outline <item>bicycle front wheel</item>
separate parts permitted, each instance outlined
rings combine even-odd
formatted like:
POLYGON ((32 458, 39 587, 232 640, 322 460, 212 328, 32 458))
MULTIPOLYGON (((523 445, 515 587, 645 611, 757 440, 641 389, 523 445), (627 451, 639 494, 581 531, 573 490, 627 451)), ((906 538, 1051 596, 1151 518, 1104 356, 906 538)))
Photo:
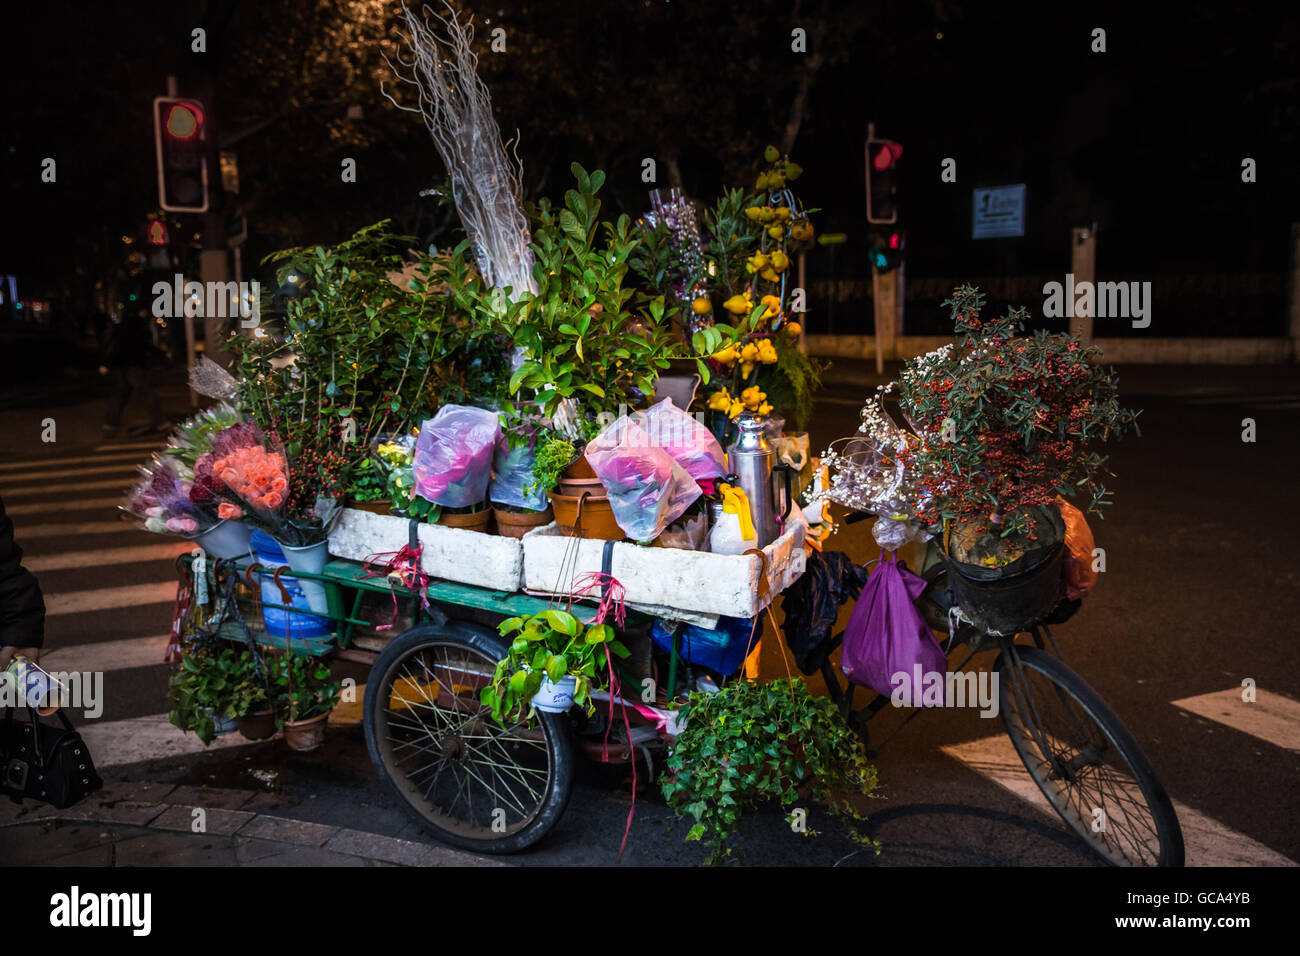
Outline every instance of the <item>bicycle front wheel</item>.
POLYGON ((1106 861, 1119 866, 1183 866, 1184 846, 1180 827, 1171 802, 1136 741, 1099 695, 1057 658, 1039 648, 1016 646, 1004 649, 997 661, 1001 715, 1011 740, 1032 778, 1066 824, 1106 861))

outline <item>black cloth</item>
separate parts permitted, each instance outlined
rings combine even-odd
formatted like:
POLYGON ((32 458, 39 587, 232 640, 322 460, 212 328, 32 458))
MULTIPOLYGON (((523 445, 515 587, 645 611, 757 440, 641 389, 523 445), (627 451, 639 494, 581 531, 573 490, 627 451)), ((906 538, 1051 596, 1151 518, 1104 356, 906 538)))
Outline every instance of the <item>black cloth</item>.
POLYGON ((841 607, 850 599, 856 599, 869 576, 868 568, 856 565, 844 553, 812 551, 808 554, 805 573, 784 593, 783 603, 784 619, 782 625, 786 640, 801 671, 809 675, 818 671, 837 644, 833 632, 841 607))
POLYGON ((4 510, 3 500, 0 500, 0 647, 10 646, 20 648, 43 647, 45 606, 39 585, 35 577, 21 565, 22 552, 15 542, 13 523, 4 510))

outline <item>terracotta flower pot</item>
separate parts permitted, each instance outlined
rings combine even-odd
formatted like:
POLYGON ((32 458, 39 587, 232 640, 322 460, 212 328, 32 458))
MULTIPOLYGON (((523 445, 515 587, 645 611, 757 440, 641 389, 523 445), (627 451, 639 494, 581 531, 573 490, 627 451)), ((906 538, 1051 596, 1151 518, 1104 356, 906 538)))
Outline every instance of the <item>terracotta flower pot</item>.
POLYGON ((272 736, 276 729, 274 711, 267 709, 263 711, 251 713, 237 718, 237 725, 241 735, 250 740, 263 740, 272 736))
POLYGON ((300 721, 286 721, 284 729, 286 742, 291 749, 302 752, 314 750, 323 743, 329 711, 315 717, 300 721))
POLYGON ((550 523, 554 519, 553 510, 549 507, 539 512, 523 512, 511 511, 498 507, 494 507, 493 511, 498 535, 521 539, 526 533, 534 528, 550 523))
POLYGON ((585 478, 575 478, 562 475, 558 482, 557 490, 564 495, 575 497, 579 497, 585 492, 590 492, 593 497, 605 497, 607 493, 600 479, 595 477, 585 478))
POLYGON ((392 509, 392 504, 391 500, 386 499, 375 501, 350 501, 348 507, 358 510, 380 515, 389 515, 392 509))
POLYGON ((440 514, 437 524, 449 527, 456 527, 478 532, 486 533, 493 513, 490 508, 485 508, 480 511, 468 513, 450 513, 444 512, 440 514))
POLYGON ((580 454, 575 460, 566 467, 563 473, 563 477, 573 479, 596 479, 596 474, 588 462, 584 454, 580 454))
POLYGON ((552 492, 549 496, 554 509, 556 522, 568 535, 603 540, 623 540, 626 536, 615 519, 608 497, 572 496, 552 492))

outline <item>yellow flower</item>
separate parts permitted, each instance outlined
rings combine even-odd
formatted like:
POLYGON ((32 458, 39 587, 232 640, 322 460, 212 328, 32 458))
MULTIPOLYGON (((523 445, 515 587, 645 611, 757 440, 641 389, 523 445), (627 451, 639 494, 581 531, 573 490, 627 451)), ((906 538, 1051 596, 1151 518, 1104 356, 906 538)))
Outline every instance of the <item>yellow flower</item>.
POLYGON ((723 308, 732 313, 738 315, 747 315, 752 310, 753 306, 751 298, 748 292, 742 295, 738 294, 731 297, 723 303, 723 308))
POLYGON ((762 270, 768 267, 769 263, 769 257, 760 250, 746 260, 747 270, 751 274, 762 270))
POLYGON ((769 320, 775 317, 780 313, 781 301, 779 297, 770 294, 762 297, 760 302, 767 307, 761 317, 765 320, 769 320))
POLYGON ((731 403, 731 399, 726 390, 727 389, 719 389, 710 396, 708 403, 708 407, 712 410, 724 411, 730 408, 731 403))
POLYGON ((730 366, 736 362, 738 355, 734 345, 729 345, 711 356, 714 360, 726 366, 730 366))
POLYGON ((745 407, 741 402, 733 401, 727 413, 728 418, 732 419, 736 418, 745 411, 745 407))
POLYGON ((779 273, 784 271, 789 265, 789 258, 785 253, 778 249, 773 251, 770 257, 770 263, 772 268, 779 273))
POLYGON ((778 360, 778 356, 772 342, 767 339, 763 339, 759 344, 758 356, 759 360, 762 364, 775 364, 778 360))
POLYGON ((757 410, 759 415, 765 417, 769 416, 772 412, 773 406, 768 403, 764 403, 757 410))
POLYGON ((755 367, 755 362, 742 362, 740 367, 742 378, 747 379, 753 371, 755 367))

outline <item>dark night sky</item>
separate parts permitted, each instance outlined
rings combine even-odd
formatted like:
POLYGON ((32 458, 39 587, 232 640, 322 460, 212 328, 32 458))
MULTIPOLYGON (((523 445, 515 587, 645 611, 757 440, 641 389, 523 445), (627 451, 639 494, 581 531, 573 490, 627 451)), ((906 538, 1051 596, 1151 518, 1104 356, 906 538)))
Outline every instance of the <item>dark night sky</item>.
MULTIPOLYGON (((863 276, 867 233, 864 213, 862 146, 867 121, 904 145, 901 197, 908 236, 908 275, 1063 273, 1070 225, 1100 223, 1099 267, 1132 274, 1284 270, 1289 223, 1300 218, 1297 154, 1297 17, 1289 4, 1191 2, 1170 6, 1168 15, 1134 14, 1132 4, 975 3, 935 1, 873 5, 874 17, 844 60, 819 73, 793 154, 807 170, 799 189, 806 205, 821 207, 820 230, 848 232, 851 243, 814 267, 845 277, 863 276), (972 186, 1021 182, 1029 186, 1026 238, 977 242, 969 238, 972 186), (1247 155, 1259 161, 1258 183, 1242 184, 1239 163, 1247 155), (957 159, 958 183, 940 182, 940 161, 957 159), (1107 30, 1107 53, 1090 53, 1090 31, 1107 30)), ((278 86, 240 62, 240 53, 318 3, 41 4, 8 25, 0 114, 0 196, 6 225, 0 268, 59 286, 94 236, 114 236, 143 220, 155 201, 149 104, 170 68, 189 77, 188 25, 202 8, 225 24, 222 43, 208 55, 219 74, 218 91, 250 120, 277 109, 278 86), (59 157, 59 184, 39 183, 40 158, 59 157)), ((524 126, 521 154, 534 181, 547 169, 546 193, 559 193, 570 157, 593 166, 601 136, 626 114, 626 86, 651 56, 692 76, 706 75, 722 40, 750 21, 755 49, 777 78, 750 89, 691 81, 693 95, 738 105, 756 144, 777 140, 790 96, 779 80, 789 35, 791 4, 696 2, 688 28, 647 50, 636 20, 649 10, 669 29, 676 6, 615 0, 530 4, 496 0, 476 12, 508 27, 531 27, 548 54, 575 61, 577 91, 537 77, 538 96, 517 100, 509 77, 493 85, 502 127, 524 126), (609 52, 614 66, 595 66, 599 51, 609 52)), ((277 176, 249 246, 260 255, 283 240, 325 243, 409 203, 441 170, 423 128, 377 102, 368 102, 365 123, 379 131, 360 168, 377 172, 346 191, 337 184, 338 156, 351 154, 330 140, 318 111, 298 111, 240 148, 245 177, 277 176)), ((644 195, 637 157, 657 155, 652 135, 624 128, 610 166, 609 204, 635 214, 644 195)), ((725 170, 709 143, 739 134, 721 128, 692 131, 680 151, 687 192, 710 200, 724 184, 725 170)))

